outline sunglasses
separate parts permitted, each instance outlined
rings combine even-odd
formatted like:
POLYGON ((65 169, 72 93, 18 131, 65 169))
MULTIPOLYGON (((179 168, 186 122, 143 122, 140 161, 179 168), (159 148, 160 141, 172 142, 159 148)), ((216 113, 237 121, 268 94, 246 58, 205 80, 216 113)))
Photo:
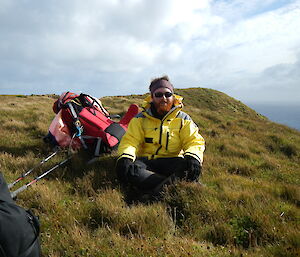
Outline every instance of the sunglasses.
POLYGON ((164 96, 167 98, 171 97, 173 94, 174 93, 168 92, 163 93, 161 92, 156 92, 158 93, 154 93, 154 95, 155 97, 160 98, 164 96))

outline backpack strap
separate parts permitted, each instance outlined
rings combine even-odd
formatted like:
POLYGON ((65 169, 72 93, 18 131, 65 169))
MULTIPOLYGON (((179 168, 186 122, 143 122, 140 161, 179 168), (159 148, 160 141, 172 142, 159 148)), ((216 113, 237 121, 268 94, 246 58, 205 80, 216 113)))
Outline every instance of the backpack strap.
POLYGON ((77 132, 76 132, 75 136, 79 138, 84 148, 87 149, 87 146, 84 140, 81 135, 83 131, 83 128, 76 112, 71 102, 68 102, 67 104, 71 112, 72 116, 74 120, 74 124, 76 128, 77 132))
POLYGON ((100 148, 102 140, 103 139, 99 138, 98 137, 95 150, 94 155, 96 156, 100 156, 100 148))
MULTIPOLYGON (((103 106, 100 100, 94 97, 87 94, 80 93, 79 97, 78 97, 83 107, 90 107, 94 109, 94 110, 97 109, 97 110, 102 112, 106 117, 109 117, 109 113, 108 112, 103 106)), ((95 110, 93 114, 96 115, 96 114, 95 110)))
POLYGON ((118 139, 119 143, 122 137, 125 133, 126 132, 124 128, 118 123, 115 123, 117 122, 111 124, 104 130, 107 134, 108 133, 118 139))

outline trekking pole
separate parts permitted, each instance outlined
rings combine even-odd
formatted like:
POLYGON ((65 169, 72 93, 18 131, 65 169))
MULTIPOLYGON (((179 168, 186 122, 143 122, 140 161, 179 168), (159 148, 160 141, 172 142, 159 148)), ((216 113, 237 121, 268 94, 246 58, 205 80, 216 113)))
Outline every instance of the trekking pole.
POLYGON ((8 185, 8 189, 12 188, 13 186, 23 179, 28 175, 34 170, 42 165, 58 153, 58 150, 57 150, 44 159, 37 165, 25 173, 23 173, 13 182, 9 184, 8 185))
POLYGON ((72 158, 72 156, 69 156, 68 158, 57 164, 53 167, 39 176, 34 179, 30 182, 29 182, 16 190, 12 192, 11 193, 11 197, 14 199, 17 195, 18 194, 26 189, 30 186, 38 181, 54 170, 60 167, 72 158))

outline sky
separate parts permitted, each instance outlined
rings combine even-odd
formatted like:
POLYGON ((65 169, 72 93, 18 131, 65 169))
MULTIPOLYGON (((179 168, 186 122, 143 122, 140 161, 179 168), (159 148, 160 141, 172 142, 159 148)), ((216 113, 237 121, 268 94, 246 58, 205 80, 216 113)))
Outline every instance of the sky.
POLYGON ((65 91, 71 91, 77 93, 83 92, 97 97, 119 95, 142 94, 147 92, 151 79, 164 75, 168 75, 175 88, 204 87, 221 91, 245 103, 253 102, 290 104, 300 102, 300 0, 250 0, 90 0, 86 1, 74 0, 52 0, 44 1, 22 0, 0 0, 0 94, 60 94, 65 91))

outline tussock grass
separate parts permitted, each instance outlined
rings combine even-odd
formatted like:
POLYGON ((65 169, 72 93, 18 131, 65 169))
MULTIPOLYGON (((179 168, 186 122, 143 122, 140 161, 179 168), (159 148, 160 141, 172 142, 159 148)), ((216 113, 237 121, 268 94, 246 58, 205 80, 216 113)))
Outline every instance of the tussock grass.
MULTIPOLYGON (((175 90, 184 97, 185 109, 197 124, 206 141, 206 148, 203 172, 202 185, 182 182, 166 188, 162 201, 149 204, 127 204, 114 173, 116 152, 100 157, 94 164, 86 165, 87 155, 81 151, 65 166, 60 168, 18 196, 17 201, 20 205, 32 209, 41 219, 41 240, 43 256, 248 256, 298 256, 300 249, 299 231, 300 175, 300 135, 299 131, 272 122, 235 99, 215 90, 199 88, 175 90)), ((19 96, 1 96, 0 117, 0 168, 8 182, 37 164, 51 151, 42 141, 54 116, 52 104, 57 96, 50 95, 34 96, 19 96)), ((100 99, 111 114, 124 114, 131 103, 142 104, 145 95, 132 95, 128 96, 108 96, 100 99)), ((48 162, 41 168, 34 171, 21 185, 65 158, 62 154, 48 162)))
POLYGON ((90 218, 83 223, 87 225, 92 229, 95 229, 101 227, 105 227, 123 236, 131 238, 140 237, 138 238, 157 237, 166 237, 174 232, 173 225, 170 218, 167 214, 166 210, 161 204, 154 204, 151 209, 144 205, 139 205, 128 207, 124 201, 119 191, 109 189, 99 193, 96 197, 93 206, 90 210, 88 217, 90 218), (152 225, 156 223, 156 227, 152 225))

